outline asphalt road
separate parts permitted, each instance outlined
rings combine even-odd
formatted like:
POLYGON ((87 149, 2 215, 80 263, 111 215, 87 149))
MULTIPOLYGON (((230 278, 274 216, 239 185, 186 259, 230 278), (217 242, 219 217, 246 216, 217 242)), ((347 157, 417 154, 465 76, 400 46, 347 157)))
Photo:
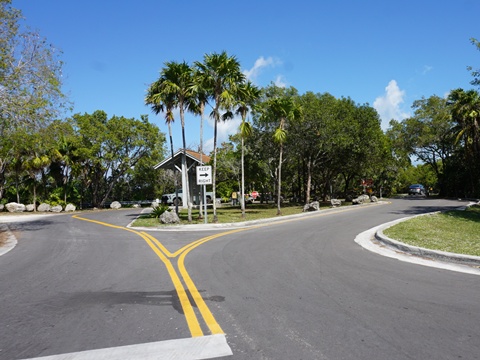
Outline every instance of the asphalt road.
POLYGON ((152 231, 142 232, 123 228, 138 214, 137 210, 126 210, 81 214, 82 219, 66 215, 56 215, 29 222, 13 223, 8 226, 18 239, 17 247, 0 257, 0 359, 21 359, 52 355, 51 359, 74 359, 60 354, 90 351, 77 359, 113 359, 114 348, 133 352, 116 355, 118 359, 147 359, 135 344, 155 344, 148 353, 151 359, 223 358, 234 359, 480 359, 480 276, 421 266, 383 257, 365 250, 353 241, 355 236, 366 229, 403 217, 424 212, 457 207, 466 202, 415 198, 393 201, 389 204, 334 210, 316 215, 226 232, 226 230, 159 232, 152 231), (203 346, 210 348, 201 355, 177 355, 187 348, 193 353, 203 346), (175 352, 161 352, 165 344, 175 348, 175 352), (201 345, 187 341, 203 339, 205 343, 201 345), (94 349, 111 349, 107 353, 94 349))

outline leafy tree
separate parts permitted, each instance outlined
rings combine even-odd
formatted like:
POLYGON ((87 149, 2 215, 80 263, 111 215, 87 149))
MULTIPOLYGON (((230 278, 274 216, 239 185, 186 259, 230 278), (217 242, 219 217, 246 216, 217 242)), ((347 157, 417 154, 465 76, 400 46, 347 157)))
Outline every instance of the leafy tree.
MULTIPOLYGON (((414 102, 412 107, 415 111, 413 116, 400 122, 392 121, 391 126, 387 133, 398 155, 402 153, 404 158, 412 156, 426 164, 435 172, 437 178, 438 178, 442 184, 443 172, 454 150, 451 113, 446 100, 435 95, 428 98, 423 98, 414 102)), ((445 192, 441 190, 442 195, 445 192)))
MULTIPOLYGON (((217 139, 217 125, 221 118, 220 110, 228 111, 235 102, 235 95, 237 92, 237 87, 245 81, 245 76, 240 69, 240 64, 235 56, 229 56, 225 51, 221 53, 204 54, 203 62, 195 62, 195 66, 197 70, 198 79, 213 99, 215 103, 212 114, 214 121, 213 167, 212 181, 213 185, 213 196, 215 199, 216 193, 217 139)), ((213 221, 218 222, 216 211, 216 203, 214 200, 213 205, 213 221)))
POLYGON ((276 98, 271 98, 266 101, 263 116, 265 122, 276 123, 276 129, 273 136, 273 141, 279 145, 278 174, 277 197, 277 215, 281 215, 281 187, 282 177, 283 147, 287 137, 287 127, 290 123, 300 118, 301 114, 301 108, 292 97, 274 97, 276 98))
POLYGON ((477 91, 473 90, 464 91, 463 89, 456 89, 451 92, 448 99, 450 106, 451 104, 452 117, 457 124, 457 133, 456 142, 462 140, 466 150, 475 155, 480 155, 480 95, 477 91))
POLYGON ((63 202, 67 204, 68 200, 69 190, 72 190, 70 184, 74 175, 73 170, 74 165, 78 160, 75 155, 75 151, 77 146, 77 138, 71 121, 60 121, 58 120, 53 122, 48 126, 47 131, 49 133, 53 147, 52 151, 55 155, 50 168, 51 175, 56 178, 57 183, 61 184, 63 191, 63 202))
MULTIPOLYGON (((480 86, 480 68, 474 70, 472 66, 468 66, 467 69, 472 72, 471 73, 473 77, 473 79, 471 82, 471 84, 476 86, 480 86)), ((470 40, 473 45, 479 50, 480 50, 480 41, 474 38, 471 38, 470 40)))
POLYGON ((466 178, 469 188, 466 194, 475 195, 480 193, 480 111, 480 95, 477 91, 473 90, 464 91, 463 89, 456 89, 451 92, 447 101, 451 107, 452 118, 456 123, 454 130, 456 134, 456 143, 461 142, 464 149, 465 163, 470 169, 466 178))
POLYGON ((12 156, 10 139, 19 128, 29 128, 29 132, 40 129, 59 116, 61 110, 69 105, 61 90, 62 82, 62 69, 63 63, 60 59, 61 53, 37 33, 20 26, 23 19, 20 11, 12 7, 10 0, 0 0, 0 114, 0 199, 3 195, 3 191, 6 183, 5 173, 12 156))
POLYGON ((312 179, 314 172, 320 173, 325 172, 332 159, 332 146, 335 141, 333 138, 339 134, 334 127, 334 120, 333 116, 337 101, 333 96, 327 93, 323 94, 314 94, 310 91, 300 97, 303 115, 300 121, 293 123, 291 127, 292 131, 292 140, 297 146, 293 147, 301 161, 302 168, 305 167, 306 173, 305 195, 304 199, 306 203, 310 203, 312 184, 312 179))
POLYGON ((240 172, 241 166, 239 157, 237 152, 235 151, 234 146, 231 142, 224 142, 217 148, 217 182, 219 189, 219 195, 224 198, 228 197, 229 198, 233 191, 238 191, 240 184, 240 172))
POLYGON ((142 158, 151 156, 153 149, 162 148, 163 137, 156 126, 149 123, 147 116, 142 116, 140 120, 115 116, 107 120, 107 114, 102 111, 97 111, 92 114, 75 115, 74 119, 81 139, 80 147, 76 150, 76 155, 83 159, 82 167, 86 169, 86 185, 90 185, 94 206, 103 207, 118 180, 134 167, 142 158))

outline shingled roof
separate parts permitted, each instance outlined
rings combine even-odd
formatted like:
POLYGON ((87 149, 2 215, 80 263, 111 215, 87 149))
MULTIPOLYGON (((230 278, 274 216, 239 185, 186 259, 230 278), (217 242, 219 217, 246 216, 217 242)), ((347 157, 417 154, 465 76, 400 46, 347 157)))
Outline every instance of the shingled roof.
MULTIPOLYGON (((191 159, 198 163, 199 165, 203 165, 207 163, 211 160, 210 156, 203 154, 202 156, 202 160, 200 160, 200 153, 192 150, 191 150, 186 149, 186 156, 191 159)), ((165 168, 171 168, 172 164, 172 157, 169 157, 154 166, 154 169, 165 168)), ((183 153, 183 149, 179 149, 174 155, 173 158, 173 162, 177 163, 177 161, 181 162, 181 157, 183 153)))

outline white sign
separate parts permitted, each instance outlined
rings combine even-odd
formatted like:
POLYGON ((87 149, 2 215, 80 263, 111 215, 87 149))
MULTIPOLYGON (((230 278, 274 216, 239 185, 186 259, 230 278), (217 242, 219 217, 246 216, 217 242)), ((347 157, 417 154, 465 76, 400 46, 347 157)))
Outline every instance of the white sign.
POLYGON ((212 184, 212 167, 210 166, 197 166, 196 169, 197 185, 203 185, 212 184))

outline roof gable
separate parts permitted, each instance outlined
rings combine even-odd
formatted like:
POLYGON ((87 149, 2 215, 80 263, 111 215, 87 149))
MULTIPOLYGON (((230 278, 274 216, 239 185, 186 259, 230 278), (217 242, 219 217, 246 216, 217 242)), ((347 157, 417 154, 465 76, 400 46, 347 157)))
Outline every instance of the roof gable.
MULTIPOLYGON (((172 160, 172 156, 155 165, 154 169, 164 168, 168 168, 172 166, 172 163, 181 163, 181 158, 183 153, 183 149, 179 149, 174 155, 172 160)), ((203 154, 202 155, 198 152, 191 150, 186 149, 187 162, 189 158, 200 165, 204 165, 206 163, 210 162, 211 158, 210 156, 203 154), (203 159, 200 161, 200 157, 203 159)))

